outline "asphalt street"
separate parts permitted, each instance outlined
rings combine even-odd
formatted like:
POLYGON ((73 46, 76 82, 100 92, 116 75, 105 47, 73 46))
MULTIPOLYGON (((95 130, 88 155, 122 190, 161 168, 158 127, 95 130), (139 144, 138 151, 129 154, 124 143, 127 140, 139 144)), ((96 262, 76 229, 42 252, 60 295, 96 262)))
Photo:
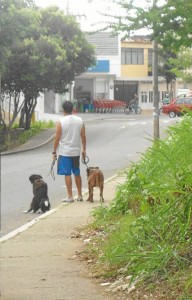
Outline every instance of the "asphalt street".
MULTIPOLYGON (((32 197, 32 187, 28 179, 31 174, 41 174, 48 185, 49 192, 49 196, 52 208, 60 204, 62 199, 66 197, 66 189, 63 176, 57 176, 55 181, 48 175, 50 168, 52 156, 52 141, 50 143, 36 150, 2 157, 1 162, 1 219, 2 235, 7 233, 35 218, 38 214, 24 214, 23 211, 29 207, 32 197)), ((130 116, 122 115, 103 115, 102 120, 96 120, 93 116, 93 121, 85 121, 87 138, 87 154, 90 160, 88 166, 99 166, 103 171, 106 179, 123 169, 129 167, 132 162, 137 160, 146 149, 150 146, 153 132, 153 123, 152 116, 134 115, 130 116)), ((162 132, 168 126, 176 121, 176 119, 170 119, 164 116, 160 116, 160 126, 162 132)), ((81 168, 84 190, 87 189, 87 184, 85 171, 86 167, 81 164, 81 168)), ((76 191, 74 188, 74 195, 76 195, 76 191)))

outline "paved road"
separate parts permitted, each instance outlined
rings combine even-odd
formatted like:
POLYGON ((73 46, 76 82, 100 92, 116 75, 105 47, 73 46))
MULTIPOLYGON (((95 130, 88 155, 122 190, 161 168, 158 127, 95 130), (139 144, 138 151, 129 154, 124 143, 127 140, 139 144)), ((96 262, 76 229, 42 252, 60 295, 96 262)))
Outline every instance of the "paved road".
MULTIPOLYGON (((31 220, 37 216, 33 214, 23 214, 22 212, 28 208, 32 197, 32 188, 28 178, 31 174, 36 173, 41 174, 46 182, 48 183, 50 200, 53 207, 57 206, 66 195, 66 189, 63 176, 56 176, 55 182, 48 174, 51 162, 52 142, 42 148, 28 152, 2 157, 2 166, 1 197, 2 235, 11 231, 31 220)), ((104 115, 102 120, 85 121, 86 125, 87 139, 88 144, 87 149, 87 153, 90 159, 89 166, 99 166, 104 172, 105 178, 110 177, 123 168, 128 167, 132 161, 137 160, 141 154, 150 144, 153 130, 152 117, 140 116, 110 115, 104 115)), ((162 130, 176 120, 172 120, 167 117, 161 117, 161 126, 162 130)), ((83 187, 86 188, 87 186, 85 171, 85 166, 81 166, 82 171, 83 187)), ((77 194, 75 189, 74 194, 77 194)))

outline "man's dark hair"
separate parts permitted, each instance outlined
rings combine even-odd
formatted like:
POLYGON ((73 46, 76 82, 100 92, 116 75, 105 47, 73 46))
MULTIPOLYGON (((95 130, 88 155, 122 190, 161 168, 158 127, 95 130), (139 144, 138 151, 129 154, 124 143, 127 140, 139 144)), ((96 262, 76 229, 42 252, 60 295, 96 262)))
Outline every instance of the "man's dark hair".
POLYGON ((65 101, 62 105, 63 111, 69 114, 71 114, 73 110, 73 104, 69 101, 65 101))

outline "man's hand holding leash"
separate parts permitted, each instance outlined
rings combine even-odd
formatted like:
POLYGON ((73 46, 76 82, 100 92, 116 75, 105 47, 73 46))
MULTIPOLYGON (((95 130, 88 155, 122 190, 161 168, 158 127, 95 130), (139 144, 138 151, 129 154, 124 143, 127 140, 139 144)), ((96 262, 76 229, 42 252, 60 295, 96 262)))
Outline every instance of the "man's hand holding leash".
POLYGON ((52 159, 54 162, 54 164, 57 159, 57 153, 56 152, 52 152, 52 159))
POLYGON ((53 151, 52 154, 52 160, 51 169, 48 175, 51 175, 54 180, 55 180, 54 167, 55 163, 57 159, 57 155, 56 151, 53 151))
POLYGON ((85 160, 86 154, 86 150, 84 148, 82 151, 82 160, 85 160))

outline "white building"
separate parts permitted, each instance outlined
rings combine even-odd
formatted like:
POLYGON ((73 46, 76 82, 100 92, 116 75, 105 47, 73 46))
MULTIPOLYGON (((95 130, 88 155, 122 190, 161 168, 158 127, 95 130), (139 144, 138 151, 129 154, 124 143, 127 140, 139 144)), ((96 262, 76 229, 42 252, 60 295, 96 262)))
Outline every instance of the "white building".
POLYGON ((121 48, 120 39, 116 36, 112 36, 111 33, 105 32, 99 32, 93 34, 87 35, 87 41, 95 46, 96 60, 96 65, 88 69, 87 72, 82 74, 75 79, 74 94, 74 98, 78 101, 82 99, 90 100, 101 99, 105 99, 114 100, 114 80, 121 75, 121 48))

